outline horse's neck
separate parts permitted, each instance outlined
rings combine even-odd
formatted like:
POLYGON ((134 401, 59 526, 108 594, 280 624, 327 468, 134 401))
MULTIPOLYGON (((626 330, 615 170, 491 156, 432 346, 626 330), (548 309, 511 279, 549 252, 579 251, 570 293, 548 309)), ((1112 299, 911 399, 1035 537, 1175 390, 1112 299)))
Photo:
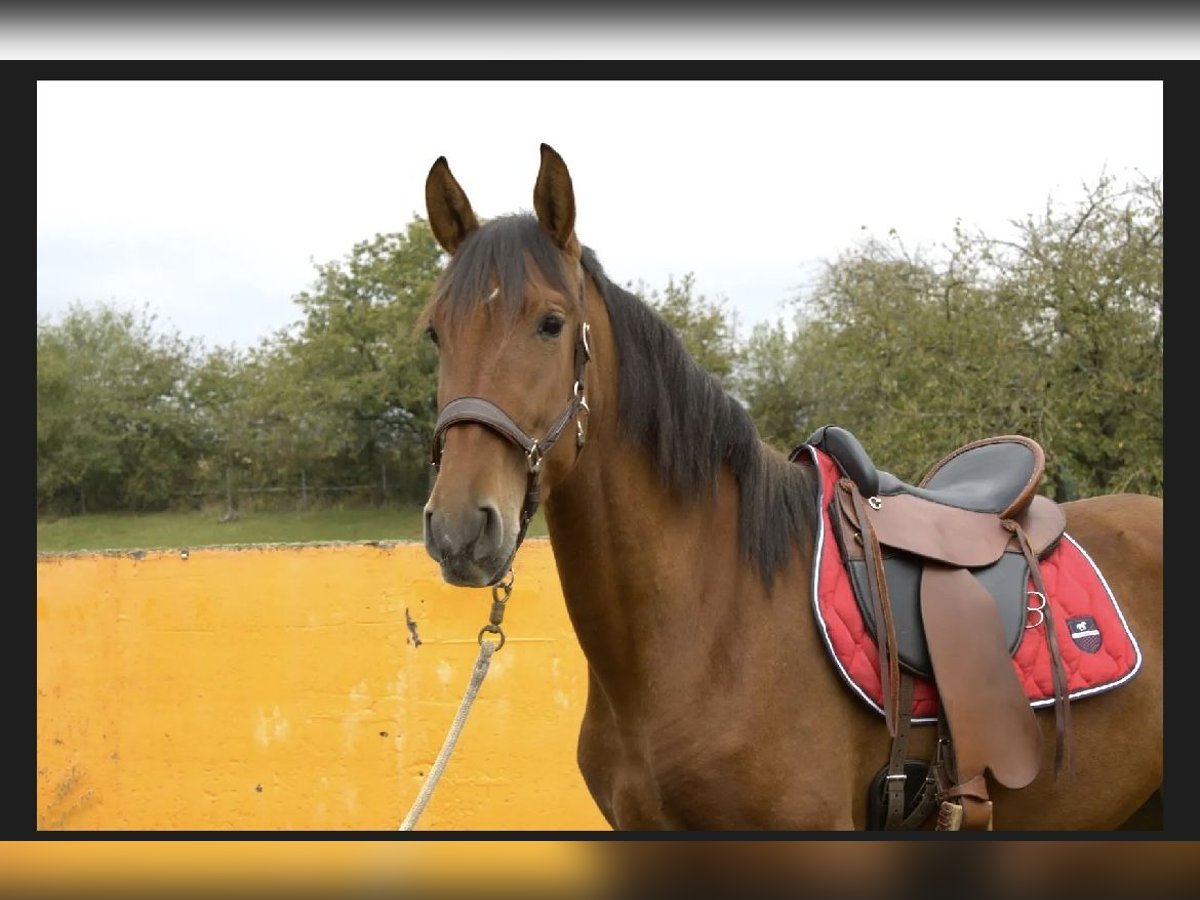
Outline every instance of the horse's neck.
POLYGON ((644 452, 611 437, 587 444, 573 473, 547 498, 546 517, 569 616, 590 666, 613 700, 625 693, 633 704, 639 691, 673 677, 685 657, 704 658, 717 643, 737 637, 729 632, 736 604, 748 602, 747 592, 763 591, 761 585, 740 562, 738 544, 738 492, 732 476, 724 472, 714 495, 685 500, 671 496, 644 452))

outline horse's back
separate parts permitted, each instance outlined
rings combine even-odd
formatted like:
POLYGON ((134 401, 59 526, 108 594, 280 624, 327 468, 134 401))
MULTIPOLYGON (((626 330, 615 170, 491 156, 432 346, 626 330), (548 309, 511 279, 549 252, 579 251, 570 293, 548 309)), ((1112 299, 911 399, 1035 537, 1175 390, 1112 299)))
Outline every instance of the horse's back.
POLYGON ((1160 577, 1163 563, 1163 499, 1152 495, 1119 493, 1073 501, 1063 504, 1067 519, 1067 533, 1082 545, 1099 565, 1099 557, 1108 558, 1133 554, 1128 562, 1160 577))
POLYGON ((1070 502, 1063 505, 1067 518, 1066 533, 1080 545, 1092 559, 1106 580, 1143 651, 1152 650, 1161 664, 1163 571, 1163 501, 1160 497, 1138 494, 1110 494, 1070 502))

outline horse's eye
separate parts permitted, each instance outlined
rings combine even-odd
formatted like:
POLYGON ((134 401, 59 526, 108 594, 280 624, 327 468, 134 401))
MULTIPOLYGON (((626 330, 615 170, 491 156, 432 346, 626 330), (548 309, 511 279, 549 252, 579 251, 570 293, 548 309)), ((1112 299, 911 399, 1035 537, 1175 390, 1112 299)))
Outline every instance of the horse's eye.
POLYGON ((547 314, 540 322, 538 328, 538 333, 543 336, 552 337, 556 337, 561 334, 564 324, 564 319, 560 316, 556 314, 547 314))
POLYGON ((426 335, 433 345, 438 346, 438 336, 436 331, 432 326, 428 326, 425 332, 426 335))

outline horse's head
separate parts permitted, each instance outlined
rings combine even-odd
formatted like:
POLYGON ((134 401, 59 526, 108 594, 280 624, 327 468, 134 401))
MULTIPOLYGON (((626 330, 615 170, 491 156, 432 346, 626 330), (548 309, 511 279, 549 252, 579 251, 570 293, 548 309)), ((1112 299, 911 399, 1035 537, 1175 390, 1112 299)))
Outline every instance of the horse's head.
POLYGON ((426 181, 426 202, 432 232, 451 258, 432 295, 428 309, 429 335, 439 349, 438 407, 432 455, 438 474, 424 514, 424 541, 430 556, 440 564, 446 582, 480 587, 503 579, 537 505, 569 471, 583 442, 586 424, 585 371, 590 351, 584 313, 584 278, 574 226, 575 210, 572 184, 565 162, 544 143, 534 193, 535 216, 508 216, 480 225, 464 192, 442 157, 433 164, 426 181))

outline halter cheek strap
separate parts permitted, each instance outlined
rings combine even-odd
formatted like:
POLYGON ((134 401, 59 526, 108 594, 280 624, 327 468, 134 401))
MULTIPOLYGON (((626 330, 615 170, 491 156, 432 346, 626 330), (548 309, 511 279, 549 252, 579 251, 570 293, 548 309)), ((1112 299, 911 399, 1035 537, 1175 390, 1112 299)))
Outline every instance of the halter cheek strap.
MULTIPOLYGON (((432 465, 436 473, 440 464, 445 432, 455 424, 466 422, 484 425, 501 435, 523 451, 527 461, 528 472, 526 493, 520 516, 520 527, 513 551, 493 582, 497 583, 507 574, 513 559, 525 536, 526 530, 540 503, 540 473, 543 460, 565 431, 568 424, 582 412, 589 412, 584 389, 585 369, 591 355, 588 322, 582 322, 576 342, 572 395, 563 409, 540 439, 533 438, 500 407, 485 398, 470 396, 456 398, 443 407, 435 424, 431 450, 432 465)), ((582 424, 577 422, 577 451, 582 448, 585 438, 582 424)), ((581 277, 580 290, 581 309, 583 301, 583 282, 581 277)))
MULTIPOLYGON (((525 507, 522 513, 522 529, 533 516, 539 502, 538 483, 543 460, 565 431, 568 424, 581 412, 589 411, 583 387, 584 370, 590 357, 589 326, 585 321, 581 326, 575 352, 575 378, 571 398, 541 438, 533 438, 512 419, 504 410, 488 399, 472 396, 459 397, 446 404, 441 411, 435 425, 431 451, 431 457, 435 471, 439 465, 444 442, 444 433, 453 425, 464 422, 481 424, 497 432, 522 450, 526 456, 529 478, 525 507)), ((581 448, 585 439, 581 425, 577 432, 577 446, 581 448)))

